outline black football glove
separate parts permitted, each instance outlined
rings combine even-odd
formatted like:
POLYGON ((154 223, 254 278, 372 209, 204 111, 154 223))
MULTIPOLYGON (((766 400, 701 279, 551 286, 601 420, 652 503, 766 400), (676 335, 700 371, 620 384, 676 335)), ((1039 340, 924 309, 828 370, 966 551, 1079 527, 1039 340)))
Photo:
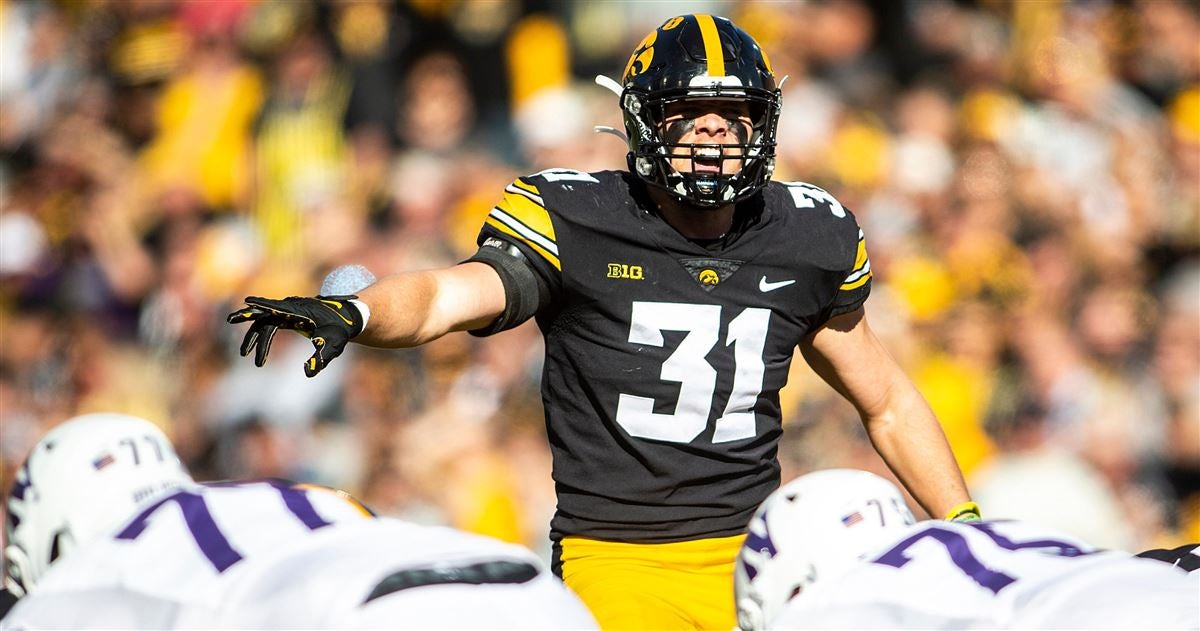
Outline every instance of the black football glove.
POLYGON ((231 325, 250 321, 251 325, 240 346, 240 354, 244 357, 254 350, 256 367, 264 366, 275 333, 281 328, 294 330, 310 339, 316 350, 305 364, 305 374, 309 377, 315 376, 331 361, 342 354, 349 340, 363 331, 364 321, 359 309, 350 301, 358 296, 340 296, 292 297, 281 299, 270 299, 253 296, 245 298, 247 307, 227 315, 227 320, 231 325))

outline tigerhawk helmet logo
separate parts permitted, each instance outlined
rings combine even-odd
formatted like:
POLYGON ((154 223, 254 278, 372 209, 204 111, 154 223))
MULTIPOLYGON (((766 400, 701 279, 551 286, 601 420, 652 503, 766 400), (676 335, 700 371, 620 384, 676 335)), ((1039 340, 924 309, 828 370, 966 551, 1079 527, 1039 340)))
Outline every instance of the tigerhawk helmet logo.
POLYGON ((720 282, 720 278, 717 272, 712 269, 704 269, 699 272, 698 277, 699 282, 706 285, 715 285, 720 282))

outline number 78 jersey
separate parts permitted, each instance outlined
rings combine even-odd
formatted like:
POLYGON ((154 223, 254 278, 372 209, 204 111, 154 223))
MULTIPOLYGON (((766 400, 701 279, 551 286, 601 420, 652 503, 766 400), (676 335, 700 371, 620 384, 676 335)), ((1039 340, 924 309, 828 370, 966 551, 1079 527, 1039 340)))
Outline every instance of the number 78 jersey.
POLYGON ((544 290, 536 319, 547 343, 542 388, 559 502, 551 536, 575 535, 632 541, 669 541, 733 535, 743 531, 756 507, 780 482, 775 450, 781 431, 779 397, 797 344, 832 317, 859 308, 869 293, 871 274, 862 234, 852 215, 824 190, 805 184, 770 183, 760 195, 739 206, 732 231, 718 244, 703 245, 683 237, 655 213, 640 181, 624 172, 583 173, 566 170, 551 170, 515 181, 489 215, 479 237, 480 247, 519 248, 544 290))
POLYGON ((926 521, 905 529, 846 573, 822 578, 793 599, 769 626, 775 629, 883 628, 1023 628, 1200 629, 1200 576, 1193 576, 1161 562, 1134 557, 1124 552, 1099 550, 1064 535, 1025 523, 1001 521, 966 524, 926 521))

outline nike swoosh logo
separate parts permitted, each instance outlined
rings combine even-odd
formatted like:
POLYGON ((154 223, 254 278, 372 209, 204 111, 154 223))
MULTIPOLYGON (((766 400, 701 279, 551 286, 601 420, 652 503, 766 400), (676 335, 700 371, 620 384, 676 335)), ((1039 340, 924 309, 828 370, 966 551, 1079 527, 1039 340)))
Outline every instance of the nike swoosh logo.
POLYGON ((769 292, 795 283, 795 279, 773 282, 769 282, 764 275, 760 280, 759 285, 760 292, 769 292))
POLYGON ((343 308, 343 304, 337 301, 325 300, 321 300, 319 301, 327 306, 332 305, 331 310, 343 321, 348 325, 353 326, 353 322, 341 314, 339 310, 343 308))

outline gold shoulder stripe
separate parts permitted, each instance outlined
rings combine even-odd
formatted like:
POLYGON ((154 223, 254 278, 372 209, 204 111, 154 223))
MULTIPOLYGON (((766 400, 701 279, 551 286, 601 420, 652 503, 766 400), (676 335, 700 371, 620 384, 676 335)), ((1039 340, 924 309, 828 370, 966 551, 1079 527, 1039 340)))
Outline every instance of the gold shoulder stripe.
POLYGON ((540 255, 556 269, 561 270, 561 264, 557 256, 532 239, 521 234, 493 215, 489 215, 484 222, 503 233, 516 238, 527 245, 540 255))
POLYGON ((851 290, 859 288, 872 278, 871 266, 865 243, 865 238, 861 228, 858 233, 857 251, 852 272, 848 276, 841 285, 840 290, 851 290))
POLYGON ((843 291, 847 291, 859 288, 872 278, 872 273, 868 270, 865 274, 856 277, 855 281, 847 282, 840 286, 839 290, 843 291))
POLYGON ((865 238, 861 237, 861 230, 858 242, 858 245, 856 257, 854 264, 854 270, 858 270, 868 261, 868 257, 865 245, 865 238))
POLYGON ((511 184, 504 189, 507 194, 519 195, 533 202, 544 209, 545 205, 544 199, 540 196, 528 191, 524 188, 520 188, 512 184, 511 184))
POLYGON ((723 50, 719 34, 714 20, 711 15, 703 14, 696 14, 695 16, 701 32, 707 63, 708 77, 722 77, 726 75, 723 50))
POLYGON ((514 180, 513 185, 524 190, 534 194, 540 196, 541 194, 537 187, 531 184, 520 178, 514 180))
POLYGON ((553 243, 556 238, 554 228, 548 211, 543 207, 523 194, 505 190, 505 194, 498 205, 499 209, 518 221, 524 226, 553 243))

